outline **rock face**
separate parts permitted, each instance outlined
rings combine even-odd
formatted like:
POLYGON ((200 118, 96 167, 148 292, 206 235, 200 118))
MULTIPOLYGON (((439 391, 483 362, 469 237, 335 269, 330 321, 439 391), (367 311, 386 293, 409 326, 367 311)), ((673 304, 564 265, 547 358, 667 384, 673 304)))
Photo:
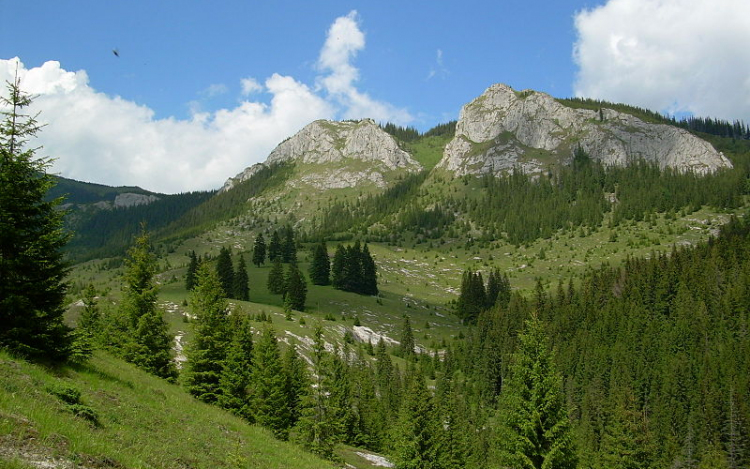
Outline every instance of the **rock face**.
POLYGON ((394 138, 383 130, 370 118, 359 121, 351 121, 337 122, 321 120, 312 122, 296 134, 278 145, 270 154, 265 163, 256 164, 226 182, 222 190, 226 190, 249 178, 265 165, 293 161, 307 166, 300 177, 296 179, 295 184, 307 184, 319 189, 325 189, 351 187, 364 183, 371 183, 381 187, 386 185, 386 174, 393 171, 417 172, 423 167, 406 152, 400 149, 394 138))
POLYGON ((631 161, 642 160, 657 162, 661 168, 669 167, 704 174, 731 166, 730 162, 707 142, 682 129, 669 125, 646 123, 635 117, 606 108, 600 112, 566 107, 547 94, 527 90, 518 92, 505 85, 497 84, 487 89, 481 96, 463 107, 457 125, 455 137, 447 146, 439 166, 454 172, 458 175, 492 172, 498 173, 518 168, 530 173, 539 172, 551 164, 568 162, 578 144, 595 159, 602 161, 606 165, 624 165, 631 161))

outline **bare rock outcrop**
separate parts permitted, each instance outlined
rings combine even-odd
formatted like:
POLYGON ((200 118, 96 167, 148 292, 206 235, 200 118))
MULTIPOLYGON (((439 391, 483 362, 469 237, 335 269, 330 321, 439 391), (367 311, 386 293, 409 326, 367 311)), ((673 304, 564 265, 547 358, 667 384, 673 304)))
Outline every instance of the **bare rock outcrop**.
POLYGON ((551 164, 569 161, 578 144, 594 158, 608 165, 624 165, 631 161, 640 160, 655 162, 662 168, 668 167, 705 174, 731 166, 730 161, 705 141, 684 130, 671 125, 647 123, 631 115, 604 108, 600 112, 584 109, 575 109, 564 105, 545 93, 526 90, 518 92, 506 85, 496 84, 487 89, 482 95, 463 107, 457 125, 455 137, 447 146, 439 166, 461 175, 506 171, 518 167, 527 172, 539 172, 551 164))
POLYGON ((239 183, 248 179, 262 167, 276 163, 295 162, 307 166, 293 184, 306 184, 322 190, 336 188, 353 187, 363 183, 374 184, 381 188, 387 184, 385 174, 392 171, 416 172, 423 167, 408 154, 401 149, 393 137, 384 131, 371 118, 358 121, 346 121, 340 122, 321 120, 315 121, 305 127, 296 134, 278 145, 269 155, 265 163, 256 164, 226 182, 222 190, 227 190, 239 183))

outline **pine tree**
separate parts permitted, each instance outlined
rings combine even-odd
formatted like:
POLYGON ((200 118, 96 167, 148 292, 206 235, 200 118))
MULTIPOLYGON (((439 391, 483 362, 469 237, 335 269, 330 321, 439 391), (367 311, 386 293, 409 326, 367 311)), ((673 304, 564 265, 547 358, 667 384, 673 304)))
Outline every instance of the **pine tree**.
POLYGON ((337 289, 343 289, 344 284, 345 266, 347 262, 347 256, 345 247, 341 244, 339 244, 336 249, 332 263, 331 271, 332 279, 331 279, 333 287, 337 289))
POLYGON ((577 464, 577 457, 573 444, 569 420, 562 391, 562 378, 556 370, 553 355, 541 321, 534 317, 527 321, 525 331, 519 335, 518 346, 506 385, 501 397, 501 407, 504 418, 502 424, 500 442, 500 462, 510 467, 537 469, 548 468, 574 468, 577 464))
POLYGON ((279 258, 273 262, 272 268, 269 273, 267 281, 267 287, 270 293, 283 295, 286 291, 286 281, 283 266, 279 258))
POLYGON ((194 335, 187 350, 187 360, 186 384, 190 393, 204 402, 216 403, 221 394, 220 379, 223 372, 230 340, 230 335, 228 313, 228 304, 226 300, 217 274, 204 263, 198 269, 195 288, 191 294, 191 307, 195 319, 193 323, 194 335))
POLYGON ((282 247, 282 258, 283 262, 288 263, 297 263, 297 251, 294 231, 291 226, 287 225, 284 230, 284 239, 282 247))
POLYGON ((283 261, 282 246, 280 236, 278 230, 275 230, 272 235, 271 240, 268 246, 268 259, 270 262, 283 261))
POLYGON ((394 455, 396 469, 437 469, 437 428, 433 419, 434 413, 432 398, 427 390, 424 378, 420 373, 412 378, 400 416, 396 432, 394 455))
POLYGON ((231 329, 234 333, 228 348, 226 357, 219 382, 220 392, 218 398, 218 405, 252 422, 253 416, 250 401, 250 392, 253 347, 253 331, 248 316, 238 312, 230 317, 231 329))
POLYGON ((233 281, 234 282, 233 289, 233 298, 238 300, 245 301, 249 301, 249 281, 246 264, 243 255, 239 254, 237 261, 237 267, 234 274, 233 281))
POLYGON ((286 387, 287 379, 283 371, 283 366, 277 341, 273 329, 269 327, 262 331, 260 337, 254 345, 253 350, 251 380, 251 401, 254 417, 256 423, 269 429, 279 438, 286 439, 290 425, 291 415, 286 387))
POLYGON ((331 283, 330 278, 330 260, 328 255, 326 243, 322 242, 315 247, 310 268, 310 280, 313 285, 328 285, 331 283))
POLYGON ((378 295, 377 278, 377 267, 371 255, 367 244, 365 244, 362 250, 361 258, 362 270, 362 289, 361 293, 368 295, 378 295))
POLYGON ((252 260, 253 264, 259 267, 265 263, 266 255, 266 247, 265 240, 261 232, 256 237, 254 244, 253 252, 253 256, 252 260))
POLYGON ((156 270, 156 259, 151 248, 149 237, 143 225, 141 233, 136 239, 134 246, 129 250, 124 277, 126 288, 120 307, 129 335, 125 340, 121 352, 125 359, 151 373, 164 378, 175 378, 176 369, 171 359, 171 347, 172 341, 163 313, 156 305, 158 289, 154 281, 156 270))
POLYGON ((221 247, 217 260, 216 271, 223 291, 226 297, 231 297, 234 290, 234 270, 231 258, 231 251, 225 247, 221 247))
POLYGON ((187 291, 191 291, 194 288, 196 280, 196 274, 198 267, 198 259, 195 251, 191 251, 189 255, 189 263, 187 269, 185 280, 185 287, 187 291))
POLYGON ((404 324, 401 339, 400 348, 399 348, 401 357, 407 359, 414 356, 414 351, 415 345, 413 333, 408 316, 404 316, 404 324))
POLYGON ((284 373, 286 380, 286 386, 287 404, 290 411, 290 426, 295 426, 300 417, 302 410, 302 401, 308 392, 310 385, 306 369, 306 364, 299 356, 294 346, 290 345, 286 350, 282 358, 283 363, 284 373))
POLYGON ((69 237, 63 230, 63 211, 58 209, 63 199, 45 200, 48 191, 54 184, 54 178, 45 171, 51 162, 43 158, 35 158, 35 149, 24 150, 24 146, 40 129, 35 117, 22 113, 32 102, 31 97, 21 91, 19 78, 7 86, 9 96, 0 98, 3 120, 0 124, 0 347, 12 350, 30 358, 63 361, 69 356, 72 337, 70 329, 63 322, 67 270, 61 251, 69 237))
POLYGON ((289 301, 291 307, 295 310, 300 311, 304 311, 307 291, 305 280, 296 264, 292 263, 288 267, 285 279, 285 291, 286 297, 289 301))
POLYGON ((82 300, 84 308, 79 317, 77 325, 77 329, 83 332, 93 339, 98 338, 101 333, 102 327, 102 320, 101 315, 96 298, 96 291, 94 285, 89 283, 84 291, 82 300))

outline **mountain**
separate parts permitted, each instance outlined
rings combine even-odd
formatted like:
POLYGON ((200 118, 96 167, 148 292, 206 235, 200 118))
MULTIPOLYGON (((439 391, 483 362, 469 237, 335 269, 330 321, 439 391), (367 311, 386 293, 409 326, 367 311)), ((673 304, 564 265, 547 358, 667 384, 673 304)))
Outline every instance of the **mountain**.
POLYGON ((358 121, 344 121, 340 122, 321 120, 315 121, 305 127, 296 134, 278 145, 269 155, 266 162, 252 166, 226 182, 222 189, 224 191, 249 178, 265 166, 282 163, 297 163, 300 169, 298 174, 294 179, 293 185, 308 186, 317 190, 337 189, 366 185, 384 188, 393 175, 405 172, 417 172, 423 168, 410 154, 400 148, 397 141, 382 129, 371 118, 358 121))
POLYGON ((517 91, 503 84, 495 84, 462 108, 454 139, 447 145, 443 158, 438 166, 454 172, 458 175, 508 171, 517 167, 528 173, 540 173, 557 164, 570 162, 574 149, 581 147, 593 158, 607 165, 624 165, 639 160, 656 163, 661 168, 669 167, 701 174, 711 173, 721 168, 732 168, 732 163, 707 142, 674 125, 648 123, 633 115, 602 106, 598 111, 570 107, 544 93, 531 90, 517 91))

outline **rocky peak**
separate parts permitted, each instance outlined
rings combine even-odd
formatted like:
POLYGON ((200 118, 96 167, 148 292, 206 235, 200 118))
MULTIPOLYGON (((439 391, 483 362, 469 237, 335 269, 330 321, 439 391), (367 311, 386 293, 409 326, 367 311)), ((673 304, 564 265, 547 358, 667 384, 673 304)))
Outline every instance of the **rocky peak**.
POLYGON ((385 173, 398 170, 410 172, 421 170, 422 166, 406 152, 400 149, 395 139, 383 130, 371 118, 358 121, 334 121, 320 120, 310 123, 296 134, 279 144, 269 155, 265 163, 256 164, 226 182, 222 190, 227 190, 236 184, 249 178, 265 165, 292 161, 309 166, 298 181, 322 189, 352 187, 364 182, 385 186, 385 173), (367 162, 366 168, 356 164, 357 160, 367 162))
POLYGON ((461 110, 455 137, 448 145, 439 165, 460 175, 506 171, 518 166, 527 172, 536 172, 553 162, 567 162, 572 156, 573 149, 579 145, 593 157, 607 164, 623 165, 637 158, 656 162, 662 167, 670 167, 705 174, 724 167, 731 167, 731 163, 707 142, 682 129, 669 125, 647 123, 633 116, 604 108, 601 112, 567 107, 547 94, 530 90, 516 91, 507 85, 495 84, 461 110))

